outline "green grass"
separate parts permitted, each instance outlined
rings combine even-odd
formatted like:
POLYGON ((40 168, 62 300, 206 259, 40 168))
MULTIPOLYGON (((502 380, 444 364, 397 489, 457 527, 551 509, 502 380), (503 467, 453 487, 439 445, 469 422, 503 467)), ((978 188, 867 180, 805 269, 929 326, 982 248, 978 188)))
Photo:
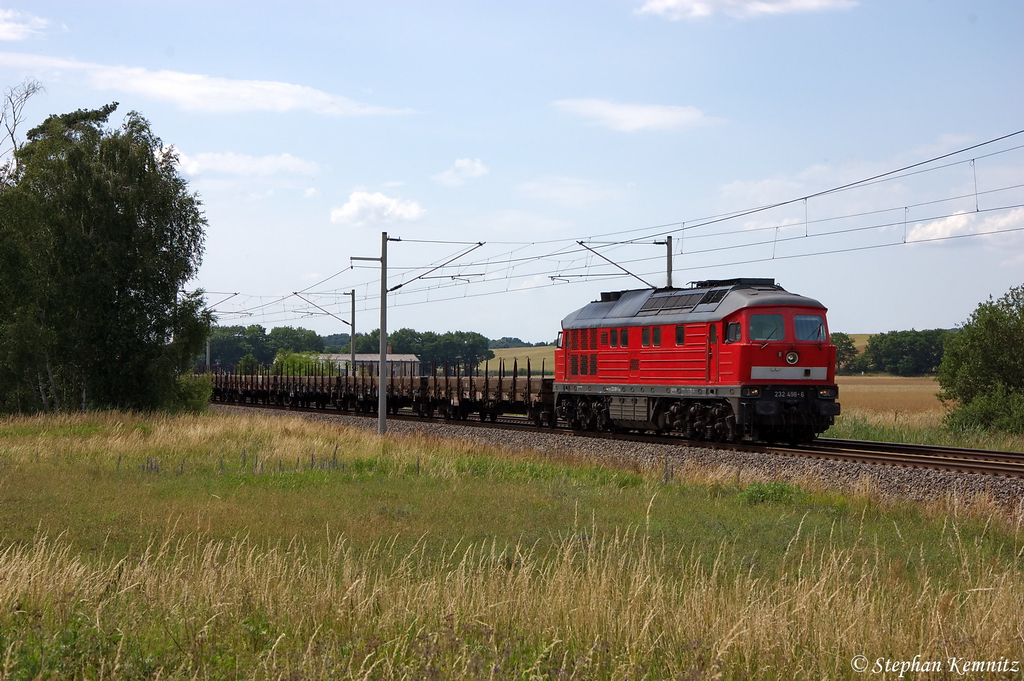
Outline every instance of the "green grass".
POLYGON ((1019 631, 1022 538, 1012 514, 947 506, 921 507, 771 480, 740 479, 717 470, 601 466, 573 455, 512 452, 429 438, 378 437, 363 432, 295 419, 214 416, 150 417, 126 414, 0 420, 0 653, 1 677, 235 678, 322 677, 668 678, 722 674, 727 678, 790 678, 799 669, 816 678, 853 677, 848 658, 934 651, 936 642, 952 636, 961 655, 1010 655, 1022 652, 1019 631))
POLYGON ((911 423, 901 424, 897 415, 891 424, 884 423, 879 419, 870 419, 861 414, 838 416, 836 424, 823 433, 822 437, 829 438, 942 446, 1016 452, 1024 452, 1024 436, 981 430, 967 431, 950 429, 941 424, 922 426, 911 423))

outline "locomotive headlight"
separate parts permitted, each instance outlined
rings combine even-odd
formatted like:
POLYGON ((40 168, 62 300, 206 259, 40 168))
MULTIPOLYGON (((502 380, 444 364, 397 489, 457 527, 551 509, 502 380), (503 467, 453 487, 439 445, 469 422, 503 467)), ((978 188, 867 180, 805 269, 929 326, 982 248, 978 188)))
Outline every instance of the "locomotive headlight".
POLYGON ((740 394, 744 397, 760 397, 760 387, 743 387, 740 394))
POLYGON ((834 399, 838 397, 838 387, 823 387, 818 389, 818 397, 822 399, 834 399))
POLYGON ((789 351, 785 357, 787 363, 791 365, 795 365, 799 360, 799 354, 794 351, 789 351))

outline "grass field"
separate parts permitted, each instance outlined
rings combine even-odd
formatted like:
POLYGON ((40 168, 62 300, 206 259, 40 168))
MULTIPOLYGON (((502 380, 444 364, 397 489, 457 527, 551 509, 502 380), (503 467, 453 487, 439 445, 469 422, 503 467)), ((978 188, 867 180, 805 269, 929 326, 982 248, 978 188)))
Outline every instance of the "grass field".
POLYGON ((837 376, 837 383, 840 388, 840 396, 844 409, 876 415, 897 420, 912 417, 930 425, 937 425, 944 412, 944 407, 935 395, 942 389, 933 377, 901 377, 885 375, 837 376))
MULTIPOLYGON (((501 360, 505 361, 506 370, 510 372, 513 366, 513 361, 517 360, 521 369, 525 370, 527 359, 531 362, 531 371, 539 376, 543 365, 548 375, 553 375, 554 367, 554 354, 555 346, 509 348, 493 350, 495 358, 489 361, 489 367, 491 371, 496 371, 501 360)), ((480 366, 480 371, 484 370, 483 362, 480 366)))
POLYGON ((774 678, 861 678, 850 667, 852 656, 993 659, 1024 656, 1019 612, 1024 605, 1021 516, 985 505, 917 507, 803 486, 735 479, 735 472, 687 467, 666 478, 664 471, 600 466, 573 456, 508 451, 422 437, 389 437, 293 418, 211 415, 171 418, 114 413, 0 420, 0 678, 774 678))

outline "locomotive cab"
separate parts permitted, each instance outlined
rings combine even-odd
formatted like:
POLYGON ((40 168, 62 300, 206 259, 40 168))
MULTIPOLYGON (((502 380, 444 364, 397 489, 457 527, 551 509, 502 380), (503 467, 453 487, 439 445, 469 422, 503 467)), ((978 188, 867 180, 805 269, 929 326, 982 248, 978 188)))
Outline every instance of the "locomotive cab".
POLYGON ((786 306, 754 306, 743 308, 723 321, 725 344, 722 355, 730 355, 740 389, 740 398, 737 403, 737 414, 747 436, 759 440, 800 442, 809 440, 830 426, 840 411, 834 373, 836 349, 829 339, 825 308, 786 306))

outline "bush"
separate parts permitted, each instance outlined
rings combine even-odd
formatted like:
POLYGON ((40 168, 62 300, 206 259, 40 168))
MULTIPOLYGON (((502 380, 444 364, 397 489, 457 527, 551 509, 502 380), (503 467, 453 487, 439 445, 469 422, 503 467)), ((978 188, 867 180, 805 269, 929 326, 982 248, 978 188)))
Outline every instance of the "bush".
POLYGON ((1024 433, 1024 286, 1014 288, 997 300, 990 300, 979 305, 970 318, 947 343, 938 374, 938 380, 943 390, 938 398, 954 404, 954 411, 947 416, 946 424, 955 429, 999 430, 1014 433, 1024 433))
POLYGON ((192 413, 200 413, 206 410, 211 399, 213 387, 212 377, 208 374, 196 375, 182 375, 177 376, 172 397, 165 406, 165 410, 175 413, 187 412, 192 413))
POLYGON ((1010 391, 1002 385, 998 385, 990 392, 977 396, 971 401, 950 412, 945 418, 945 424, 951 429, 959 431, 981 430, 986 431, 998 431, 1016 434, 1024 434, 1024 395, 1010 391))

